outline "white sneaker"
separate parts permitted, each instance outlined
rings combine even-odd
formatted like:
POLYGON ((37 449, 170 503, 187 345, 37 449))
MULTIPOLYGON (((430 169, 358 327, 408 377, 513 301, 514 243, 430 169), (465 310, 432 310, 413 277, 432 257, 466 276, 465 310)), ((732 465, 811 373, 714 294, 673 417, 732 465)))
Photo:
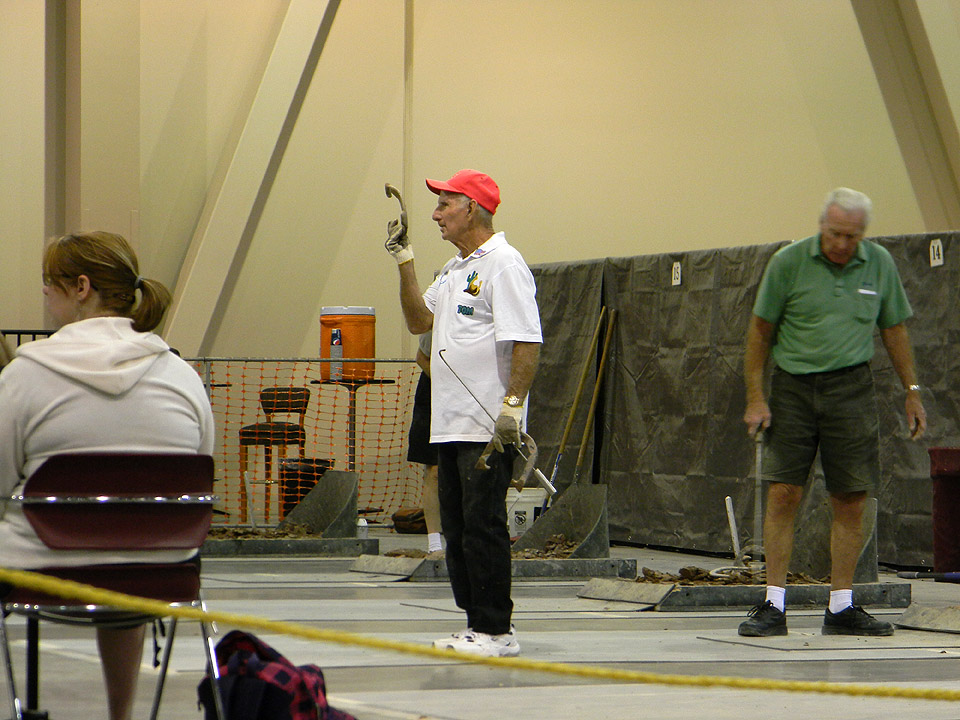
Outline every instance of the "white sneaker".
POLYGON ((491 657, 510 657, 519 655, 520 649, 514 628, 512 626, 510 632, 505 634, 495 635, 472 631, 444 645, 444 648, 466 653, 491 657))
POLYGON ((454 642, 458 641, 465 637, 473 634, 471 628, 466 629, 455 633, 451 635, 434 641, 432 646, 437 649, 448 649, 452 647, 454 642))

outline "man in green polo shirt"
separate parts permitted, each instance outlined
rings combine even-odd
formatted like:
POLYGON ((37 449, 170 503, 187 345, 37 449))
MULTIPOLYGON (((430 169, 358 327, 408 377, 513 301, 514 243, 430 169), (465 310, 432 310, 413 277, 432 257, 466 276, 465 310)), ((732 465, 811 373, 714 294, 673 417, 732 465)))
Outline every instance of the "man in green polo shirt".
POLYGON ((772 256, 760 285, 748 329, 744 361, 747 405, 744 420, 751 435, 766 430, 763 476, 768 485, 764 532, 767 585, 766 601, 751 610, 749 618, 738 627, 740 636, 787 635, 784 601, 787 569, 792 551, 795 515, 818 447, 833 513, 831 529, 831 595, 822 630, 824 634, 891 635, 894 626, 876 619, 851 602, 853 576, 861 548, 861 519, 868 492, 875 490, 879 479, 879 420, 873 380, 868 363, 874 351, 873 331, 876 326, 906 393, 905 410, 912 438, 919 439, 927 424, 905 322, 912 313, 892 258, 886 249, 862 238, 873 206, 867 195, 842 187, 827 195, 816 235, 784 247, 772 256), (764 368, 770 354, 775 362, 769 404, 763 389, 764 368))

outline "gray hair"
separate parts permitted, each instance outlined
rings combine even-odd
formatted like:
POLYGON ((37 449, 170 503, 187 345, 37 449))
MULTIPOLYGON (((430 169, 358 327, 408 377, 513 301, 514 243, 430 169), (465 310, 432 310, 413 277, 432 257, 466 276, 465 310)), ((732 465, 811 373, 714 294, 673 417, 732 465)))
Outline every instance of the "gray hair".
POLYGON ((829 208, 834 205, 847 212, 861 211, 864 215, 864 228, 868 225, 871 219, 872 211, 872 202, 868 196, 861 192, 845 187, 839 187, 829 192, 826 197, 821 214, 821 220, 825 217, 829 208))
MULTIPOLYGON (((477 202, 476 206, 477 216, 481 225, 485 227, 492 228, 493 226, 493 214, 488 210, 477 202)), ((465 194, 460 193, 456 193, 460 198, 461 205, 467 205, 471 200, 471 198, 465 194)))
POLYGON ((477 208, 478 216, 484 227, 493 228, 493 214, 483 206, 478 203, 477 208))

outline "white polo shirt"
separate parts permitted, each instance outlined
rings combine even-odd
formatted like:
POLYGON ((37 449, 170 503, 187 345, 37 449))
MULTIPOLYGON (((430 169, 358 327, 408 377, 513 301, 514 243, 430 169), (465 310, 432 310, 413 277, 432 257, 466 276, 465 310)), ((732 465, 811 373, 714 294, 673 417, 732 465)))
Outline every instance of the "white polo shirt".
POLYGON ((434 314, 431 366, 432 407, 431 442, 471 441, 486 442, 493 436, 494 423, 487 414, 497 417, 509 383, 513 341, 542 343, 542 338, 534 279, 519 252, 507 243, 504 233, 495 234, 473 253, 464 259, 458 254, 447 263, 423 296, 425 304, 434 314), (448 367, 447 362, 462 380, 463 385, 448 367), (472 391, 486 412, 471 395, 472 391))

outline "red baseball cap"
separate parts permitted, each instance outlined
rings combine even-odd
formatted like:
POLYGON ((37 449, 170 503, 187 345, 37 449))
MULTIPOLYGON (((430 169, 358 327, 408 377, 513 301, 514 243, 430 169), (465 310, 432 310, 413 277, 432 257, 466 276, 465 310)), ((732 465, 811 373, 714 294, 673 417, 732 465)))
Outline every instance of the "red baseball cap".
POLYGON ((469 198, 474 200, 492 214, 495 214, 497 208, 500 203, 500 195, 499 188, 492 178, 485 174, 471 169, 464 169, 454 174, 447 182, 426 179, 426 185, 433 193, 438 194, 443 191, 465 195, 469 198))

